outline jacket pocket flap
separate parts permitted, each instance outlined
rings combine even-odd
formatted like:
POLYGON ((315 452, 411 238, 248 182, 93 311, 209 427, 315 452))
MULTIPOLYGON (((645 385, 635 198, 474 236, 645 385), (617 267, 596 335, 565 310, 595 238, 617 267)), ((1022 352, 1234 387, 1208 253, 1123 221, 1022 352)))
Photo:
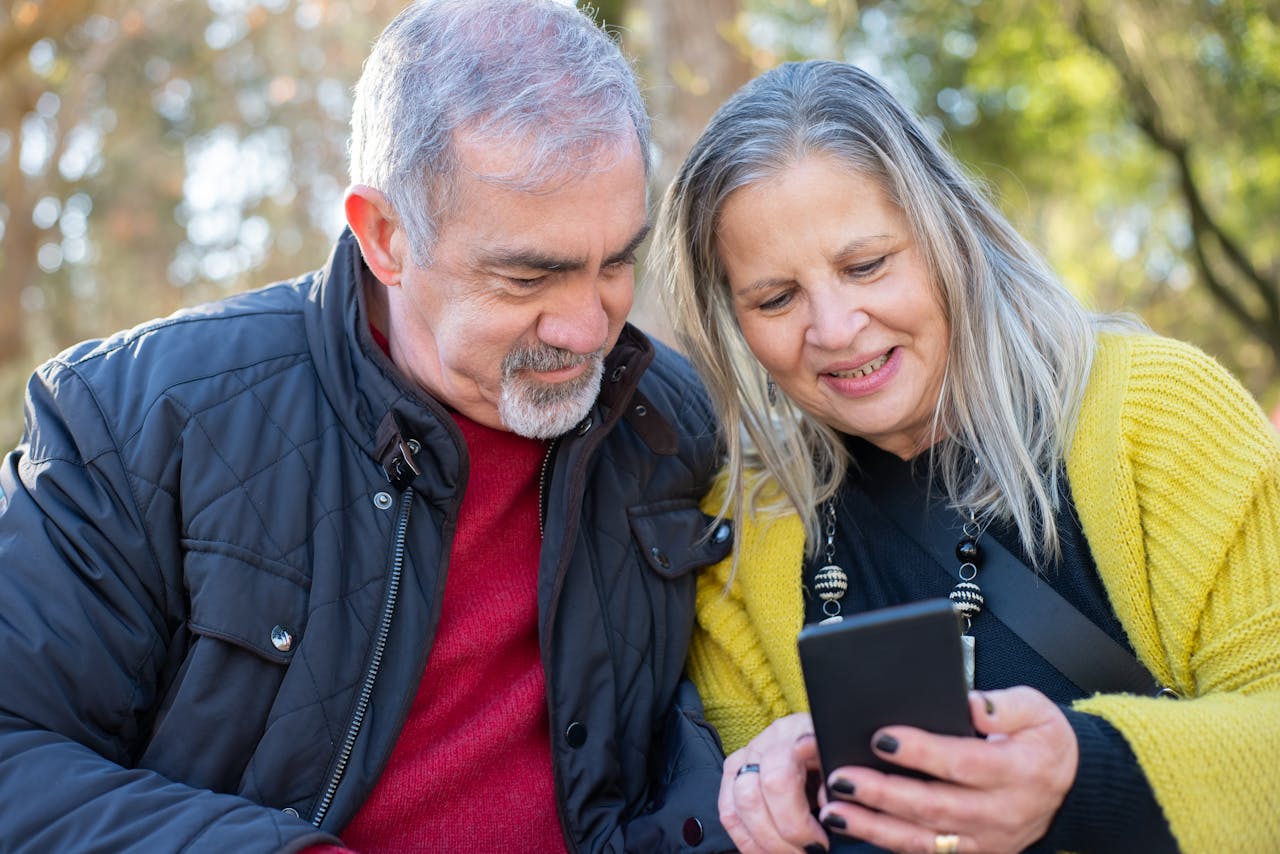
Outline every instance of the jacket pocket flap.
POLYGON ((193 633, 222 640, 242 647, 274 662, 287 663, 299 644, 306 620, 309 595, 307 580, 292 568, 239 553, 239 549, 221 544, 186 541, 185 575, 191 602, 189 624, 193 633))
POLYGON ((653 570, 664 577, 674 578, 718 562, 729 554, 732 546, 732 531, 730 522, 724 521, 711 530, 713 518, 703 513, 695 501, 674 500, 633 508, 628 511, 632 532, 645 559, 653 570))

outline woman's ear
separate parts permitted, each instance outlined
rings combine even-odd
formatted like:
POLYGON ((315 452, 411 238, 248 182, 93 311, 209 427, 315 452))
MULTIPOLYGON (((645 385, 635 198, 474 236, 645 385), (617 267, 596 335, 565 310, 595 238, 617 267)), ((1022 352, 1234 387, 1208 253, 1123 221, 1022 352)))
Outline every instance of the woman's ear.
POLYGON ((402 239, 394 240, 400 226, 389 201, 383 193, 367 185, 355 184, 347 189, 344 199, 344 208, 347 221, 360 247, 366 264, 380 282, 388 286, 396 286, 400 283, 403 265, 400 252, 407 245, 402 239))

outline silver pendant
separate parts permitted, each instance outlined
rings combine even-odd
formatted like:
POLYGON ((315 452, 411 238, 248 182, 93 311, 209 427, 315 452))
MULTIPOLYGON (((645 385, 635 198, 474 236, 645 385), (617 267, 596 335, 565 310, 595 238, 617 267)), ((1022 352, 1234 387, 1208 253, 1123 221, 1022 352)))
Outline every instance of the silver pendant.
POLYGON ((974 690, 975 669, 975 638, 967 633, 961 636, 966 683, 969 690, 974 690))

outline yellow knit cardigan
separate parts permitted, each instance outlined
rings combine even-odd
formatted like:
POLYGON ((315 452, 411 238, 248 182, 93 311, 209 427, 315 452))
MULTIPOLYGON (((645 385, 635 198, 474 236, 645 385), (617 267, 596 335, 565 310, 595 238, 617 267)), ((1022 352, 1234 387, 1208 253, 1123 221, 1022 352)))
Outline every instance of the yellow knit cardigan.
MULTIPOLYGON (((1137 654, 1159 680, 1179 692, 1183 700, 1100 694, 1075 702, 1074 709, 1104 717, 1127 738, 1184 852, 1280 852, 1280 442, 1255 401, 1220 365, 1189 345, 1152 335, 1101 335, 1075 438, 1067 458, 1067 472, 1083 529, 1108 596, 1137 654)), ((697 623, 687 669, 702 693, 708 719, 719 729, 727 753, 743 745, 775 718, 808 708, 794 640, 803 622, 800 570, 804 532, 797 516, 748 520, 743 527, 741 560, 730 584, 731 559, 708 570, 698 580, 697 623)), ((704 504, 710 513, 719 506, 714 492, 704 504)))

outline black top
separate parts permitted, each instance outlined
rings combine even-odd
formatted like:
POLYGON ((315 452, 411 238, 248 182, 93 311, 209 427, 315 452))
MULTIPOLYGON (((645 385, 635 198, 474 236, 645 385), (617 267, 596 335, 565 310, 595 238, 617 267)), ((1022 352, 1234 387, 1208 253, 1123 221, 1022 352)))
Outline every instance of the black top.
MULTIPOLYGON (((1178 850, 1145 776, 1123 736, 1102 718, 1070 710, 1069 703, 1084 696, 1080 690, 987 609, 973 619, 970 631, 975 640, 975 687, 980 690, 1029 685, 1062 706, 1079 742, 1080 760, 1076 779, 1046 836, 1030 851, 1070 850, 1075 852, 1172 851, 1178 850)), ((910 482, 924 503, 927 491, 927 456, 906 462, 860 439, 850 439, 848 447, 856 463, 836 500, 837 530, 834 544, 835 562, 848 573, 849 587, 842 601, 844 614, 947 595, 958 580, 959 561, 944 567, 897 525, 877 503, 878 484, 910 482)), ((1105 593, 1075 510, 1067 480, 1063 476, 1057 522, 1062 557, 1054 564, 1042 566, 1042 575, 1053 589, 1127 649, 1132 649, 1105 593)), ((997 519, 982 534, 980 540, 992 536, 1026 565, 1031 565, 1013 526, 997 519)), ((823 553, 805 569, 806 623, 822 619, 821 600, 810 594, 814 572, 827 562, 823 553)), ((864 843, 838 849, 842 851, 880 850, 864 843)), ((974 583, 982 585, 981 563, 974 583)))

